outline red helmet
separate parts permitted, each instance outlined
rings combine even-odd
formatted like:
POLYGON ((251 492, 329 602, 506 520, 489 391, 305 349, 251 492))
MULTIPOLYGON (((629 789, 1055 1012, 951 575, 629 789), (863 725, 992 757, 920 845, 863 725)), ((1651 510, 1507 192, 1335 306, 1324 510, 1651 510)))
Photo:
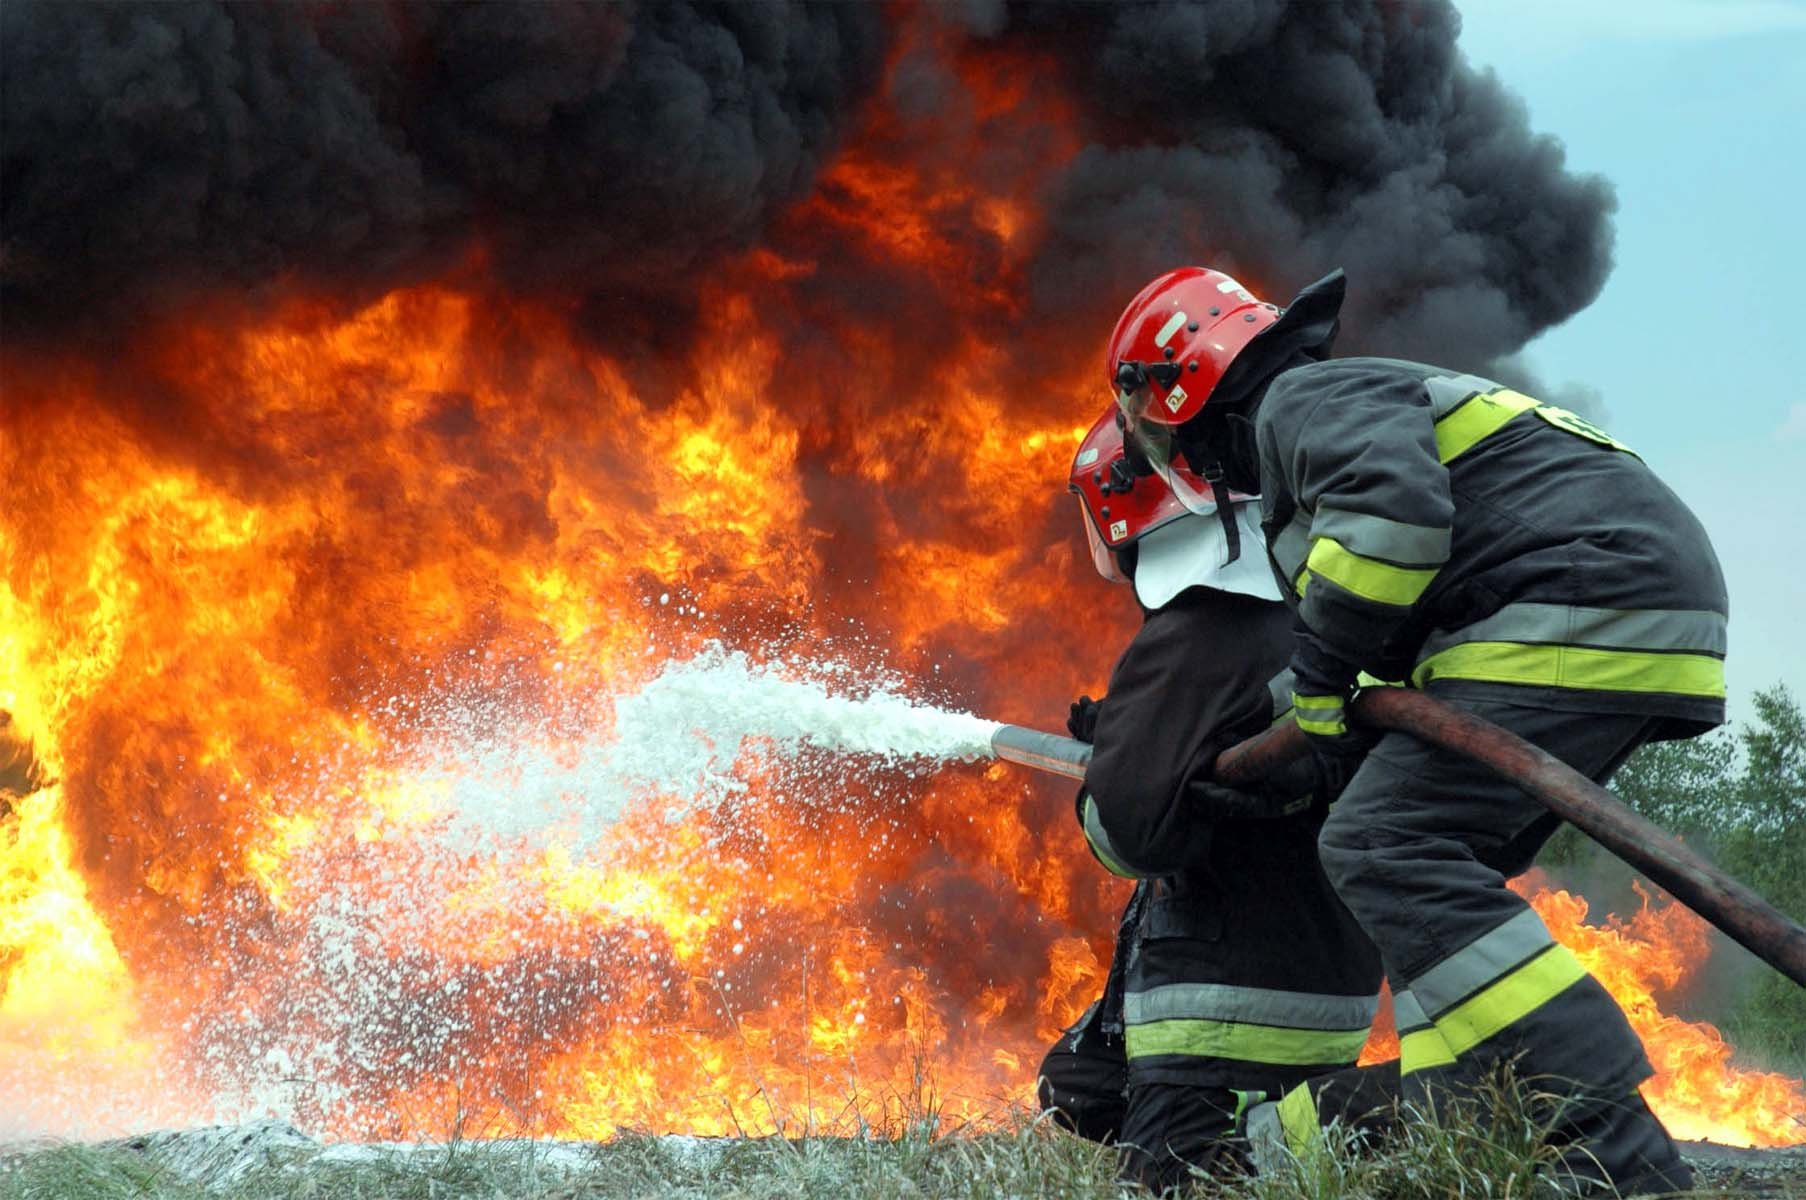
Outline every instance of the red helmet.
POLYGON ((1143 536, 1188 514, 1188 509, 1158 475, 1138 475, 1126 457, 1120 412, 1113 405, 1096 420, 1080 445, 1072 464, 1069 490, 1079 495, 1086 534, 1094 566, 1108 581, 1126 582, 1113 553, 1132 544, 1143 536))
POLYGON ((1186 506, 1202 513, 1215 507, 1211 489, 1196 490, 1167 469, 1174 456, 1174 430, 1198 415, 1236 356, 1259 334, 1279 319, 1278 307, 1261 301, 1231 276, 1203 267, 1183 267, 1159 276, 1140 291, 1123 312, 1109 340, 1106 364, 1110 385, 1135 440, 1186 506))

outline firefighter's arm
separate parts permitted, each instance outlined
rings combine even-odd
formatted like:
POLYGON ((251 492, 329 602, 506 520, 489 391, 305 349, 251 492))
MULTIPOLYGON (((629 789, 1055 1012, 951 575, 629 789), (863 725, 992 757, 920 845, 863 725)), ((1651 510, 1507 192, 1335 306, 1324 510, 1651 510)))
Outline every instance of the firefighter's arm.
POLYGON ((1291 372, 1276 381, 1262 410, 1258 430, 1264 472, 1275 472, 1302 509, 1311 513, 1309 549, 1304 568, 1291 584, 1300 599, 1299 617, 1333 652, 1360 664, 1402 624, 1448 559, 1453 511, 1448 472, 1438 456, 1430 398, 1415 377, 1376 366, 1332 363, 1291 372))

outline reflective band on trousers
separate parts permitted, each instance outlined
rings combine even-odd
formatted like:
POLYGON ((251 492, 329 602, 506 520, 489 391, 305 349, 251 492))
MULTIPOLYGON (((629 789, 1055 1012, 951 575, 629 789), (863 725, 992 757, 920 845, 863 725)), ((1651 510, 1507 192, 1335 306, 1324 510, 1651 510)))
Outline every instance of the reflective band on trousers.
POLYGON ((1587 976, 1583 967, 1567 948, 1557 944, 1483 990, 1435 1018, 1435 1027, 1450 1054, 1458 1057, 1500 1033, 1538 1009, 1587 976))
POLYGON ((1433 1026, 1413 1032, 1400 1034, 1400 1076, 1408 1075, 1421 1070, 1452 1065, 1457 1061, 1456 1056, 1450 1049, 1442 1034, 1433 1026))
MULTIPOLYGON (((1395 1011, 1402 1007, 1406 1015, 1413 1009, 1434 1021, 1442 1012, 1489 985, 1555 942, 1538 914, 1528 907, 1409 981, 1408 1001, 1401 1005, 1395 1003, 1395 1011)), ((1409 1024, 1401 1019, 1401 1029, 1409 1024)))
POLYGON ((1337 1032, 1273 1027, 1224 1021, 1174 1019, 1125 1027, 1126 1056, 1131 1059, 1161 1056, 1217 1057, 1272 1065, 1352 1065, 1366 1040, 1368 1031, 1337 1032))
POLYGON ((1367 1031, 1378 1011, 1378 995, 1323 994, 1217 983, 1176 983, 1127 992, 1124 997, 1124 1020, 1131 1025, 1180 1018, 1198 1018, 1340 1032, 1367 1031))
POLYGON ((1442 1036, 1431 1023, 1411 991, 1407 989, 1396 992, 1393 997, 1394 1019, 1400 1042, 1400 1074, 1407 1075, 1426 1068, 1451 1065, 1456 1061, 1442 1036))
POLYGON ((1415 603, 1437 574, 1437 568, 1401 567, 1354 553, 1332 538, 1318 537, 1312 544, 1307 560, 1308 571, 1298 579, 1298 594, 1303 597, 1313 574, 1330 580, 1350 592, 1366 600, 1399 607, 1408 607, 1415 603))

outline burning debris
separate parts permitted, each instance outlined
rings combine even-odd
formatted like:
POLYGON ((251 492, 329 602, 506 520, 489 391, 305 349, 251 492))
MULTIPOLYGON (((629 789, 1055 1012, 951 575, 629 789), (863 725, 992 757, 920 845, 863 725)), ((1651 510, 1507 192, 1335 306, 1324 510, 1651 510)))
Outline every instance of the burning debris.
MULTIPOLYGON (((744 653, 746 687, 772 662, 838 662, 846 680, 933 680, 936 701, 1040 725, 1123 639, 1118 605, 1090 602, 1054 485, 1091 411, 1100 315, 1152 269, 1183 258, 1222 261, 1277 293, 1338 262, 1361 279, 1345 340, 1483 364, 1590 301, 1609 263, 1609 188, 1573 174, 1497 82, 1462 61, 1448 5, 1243 3, 1136 10, 971 4, 957 10, 843 4, 78 6, 18 2, 0 7, 7 118, 0 152, 6 418, 0 446, 0 707, 10 713, 0 831, 0 1086, 37 1130, 73 1133, 275 1111, 333 1138, 433 1136, 473 1111, 495 1132, 599 1138, 623 1128, 706 1133, 889 1124, 929 1087, 952 1116, 982 1123, 1029 1093, 1039 1050, 1096 992, 1118 892, 1083 857, 1064 792, 997 767, 824 769, 810 750, 762 758, 723 744, 711 770, 763 803, 697 804, 687 787, 629 802, 594 784, 592 752, 624 719, 604 704, 717 643, 744 653)), ((1733 1126, 1741 1077, 1718 1058, 1714 1082, 1651 1095, 1671 1123, 1753 1141, 1798 1138, 1788 1125, 1733 1126)))

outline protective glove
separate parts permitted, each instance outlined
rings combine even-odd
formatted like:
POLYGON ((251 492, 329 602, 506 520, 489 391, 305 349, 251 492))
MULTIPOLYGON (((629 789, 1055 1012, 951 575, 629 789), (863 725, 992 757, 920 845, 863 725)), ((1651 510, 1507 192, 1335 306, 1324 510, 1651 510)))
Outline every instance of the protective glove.
POLYGON ((1070 705, 1066 726, 1070 735, 1077 740, 1088 743, 1093 742, 1102 702, 1086 695, 1082 695, 1070 705))
POLYGON ((1293 696, 1296 722, 1309 741, 1316 775, 1314 795, 1319 804, 1329 804, 1343 791, 1376 739, 1348 729, 1344 710, 1355 694, 1359 666, 1342 658, 1303 624, 1294 629, 1294 653, 1289 667, 1294 677, 1293 696))

